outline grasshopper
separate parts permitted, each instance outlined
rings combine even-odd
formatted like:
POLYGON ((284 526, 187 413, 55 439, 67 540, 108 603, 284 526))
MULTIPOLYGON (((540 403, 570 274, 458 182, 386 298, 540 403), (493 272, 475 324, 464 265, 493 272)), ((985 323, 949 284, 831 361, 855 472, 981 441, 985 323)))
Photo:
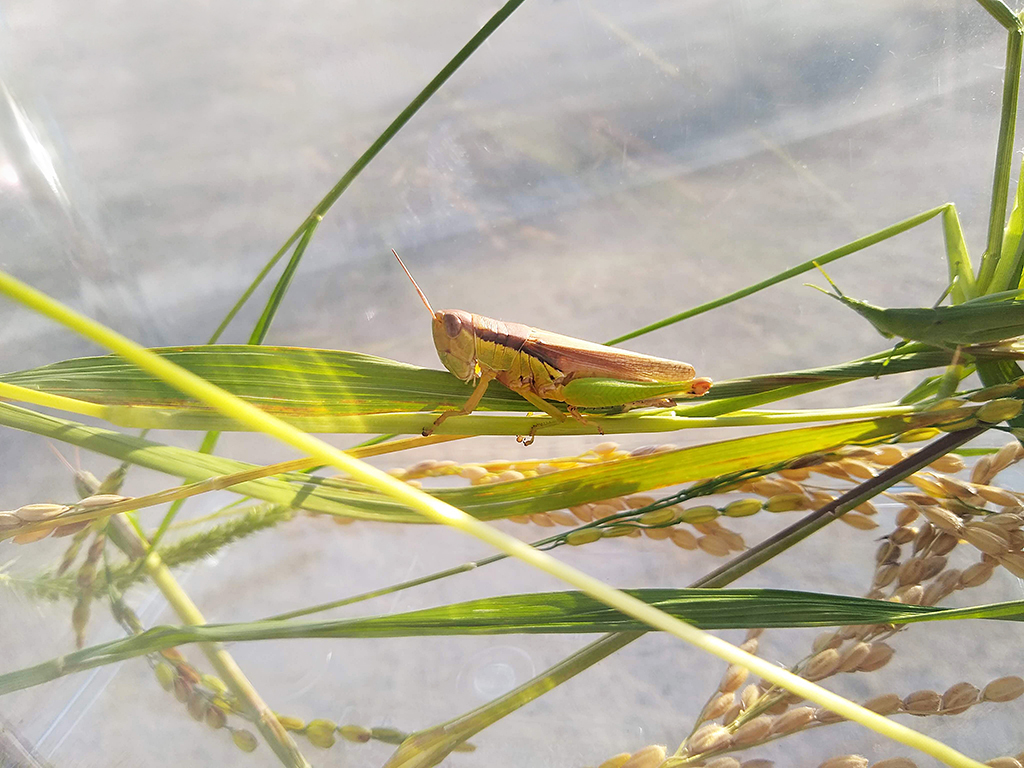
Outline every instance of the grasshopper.
MULTIPOLYGON (((449 417, 473 413, 480 402, 490 382, 496 380, 559 422, 564 422, 568 416, 546 401, 566 402, 569 416, 585 424, 589 423, 579 412, 580 408, 620 407, 624 410, 645 405, 671 405, 675 398, 702 396, 712 385, 711 379, 695 377, 695 369, 689 364, 621 350, 538 329, 520 323, 509 323, 459 310, 434 311, 426 297, 397 253, 392 250, 431 316, 433 338, 441 363, 461 381, 477 380, 475 389, 461 408, 444 411, 422 434, 428 436, 449 417)), ((527 445, 532 442, 538 424, 522 442, 527 445)))
POLYGON ((951 348, 966 346, 990 344, 1024 334, 1024 301, 1012 301, 1023 292, 1018 290, 1000 292, 977 297, 957 305, 949 306, 894 308, 882 308, 846 296, 819 266, 835 293, 814 285, 810 286, 841 302, 868 320, 883 337, 922 342, 936 346, 951 348))

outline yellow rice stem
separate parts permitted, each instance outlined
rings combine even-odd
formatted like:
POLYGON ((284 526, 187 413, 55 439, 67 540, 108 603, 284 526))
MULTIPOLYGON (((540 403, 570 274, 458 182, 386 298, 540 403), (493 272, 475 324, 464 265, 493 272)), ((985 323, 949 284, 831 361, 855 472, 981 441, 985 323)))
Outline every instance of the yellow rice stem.
POLYGON ((41 392, 6 383, 0 382, 0 400, 22 402, 102 419, 106 419, 107 406, 58 395, 41 392))

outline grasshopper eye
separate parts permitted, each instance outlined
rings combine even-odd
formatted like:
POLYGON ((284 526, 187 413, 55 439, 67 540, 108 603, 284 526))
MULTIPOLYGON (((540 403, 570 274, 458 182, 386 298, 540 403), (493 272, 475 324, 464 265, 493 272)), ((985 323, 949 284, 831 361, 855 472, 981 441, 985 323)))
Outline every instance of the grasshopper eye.
POLYGON ((460 333, 462 329, 462 323, 457 315, 446 313, 443 319, 443 323, 446 334, 451 338, 456 338, 460 333))

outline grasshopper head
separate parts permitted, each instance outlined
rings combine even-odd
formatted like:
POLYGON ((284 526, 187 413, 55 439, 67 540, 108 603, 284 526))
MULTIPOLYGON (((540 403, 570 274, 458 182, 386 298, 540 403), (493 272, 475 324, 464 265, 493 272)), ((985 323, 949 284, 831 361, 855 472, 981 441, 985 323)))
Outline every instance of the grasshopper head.
POLYGON ((451 373, 461 380, 468 381, 478 376, 476 369, 477 365, 474 326, 471 314, 460 310, 443 310, 433 314, 432 330, 433 338, 437 352, 442 363, 451 373))
POLYGON ((478 376, 473 316, 469 313, 459 310, 444 310, 436 313, 395 250, 391 250, 413 284, 423 303, 432 317, 432 334, 437 352, 442 363, 450 372, 462 381, 468 381, 478 376))

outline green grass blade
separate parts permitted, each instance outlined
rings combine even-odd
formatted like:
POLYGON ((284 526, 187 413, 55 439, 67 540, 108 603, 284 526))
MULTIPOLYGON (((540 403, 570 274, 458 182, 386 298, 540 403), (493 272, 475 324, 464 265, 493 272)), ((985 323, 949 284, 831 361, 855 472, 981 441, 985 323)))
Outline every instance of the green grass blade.
MULTIPOLYGON (((130 637, 97 645, 39 664, 0 675, 0 695, 44 683, 62 676, 195 642, 248 642, 273 639, 421 637, 426 636, 629 632, 649 629, 645 623, 621 613, 580 592, 549 592, 494 597, 398 614, 326 621, 267 621, 196 626, 159 626, 130 637)), ((650 606, 705 630, 772 627, 812 627, 970 619, 1024 621, 1024 600, 957 609, 902 604, 879 600, 784 590, 736 590, 642 589, 623 591, 650 606)))
MULTIPOLYGON (((428 370, 368 355, 341 351, 237 345, 213 345, 155 350, 164 358, 280 416, 301 415, 308 417, 427 410, 439 405, 459 406, 473 389, 446 372, 428 370)), ((168 419, 122 419, 121 425, 172 428, 177 416, 212 412, 208 407, 196 408, 196 401, 116 357, 106 356, 63 361, 35 369, 0 376, 0 381, 48 393, 74 397, 100 404, 172 412, 168 419)), ((486 397, 486 405, 497 410, 527 411, 532 407, 525 400, 497 385, 486 397)), ((179 428, 202 429, 217 425, 230 426, 226 419, 197 419, 179 428)))
MULTIPOLYGON (((295 425, 313 432, 416 433, 432 422, 434 409, 461 406, 473 388, 445 372, 425 369, 372 356, 341 351, 238 345, 212 345, 157 350, 163 357, 295 425)), ((21 387, 48 397, 70 398, 73 402, 56 400, 38 403, 98 417, 124 427, 199 430, 238 430, 238 425, 116 357, 106 356, 67 360, 34 369, 0 375, 0 383, 21 387)), ((952 352, 927 348, 920 352, 893 357, 887 365, 868 359, 832 366, 751 377, 716 384, 703 399, 683 402, 674 411, 632 412, 612 418, 595 417, 607 433, 674 430, 687 426, 687 419, 717 416, 848 381, 948 365, 952 352)), ((450 434, 523 434, 538 421, 536 417, 494 417, 483 413, 448 420, 438 432, 450 434)), ((497 383, 491 385, 478 410, 521 414, 536 409, 525 400, 497 383)), ((572 421, 542 429, 542 434, 592 434, 596 429, 572 421)), ((0 390, 0 396, 14 398, 16 393, 0 390)))

